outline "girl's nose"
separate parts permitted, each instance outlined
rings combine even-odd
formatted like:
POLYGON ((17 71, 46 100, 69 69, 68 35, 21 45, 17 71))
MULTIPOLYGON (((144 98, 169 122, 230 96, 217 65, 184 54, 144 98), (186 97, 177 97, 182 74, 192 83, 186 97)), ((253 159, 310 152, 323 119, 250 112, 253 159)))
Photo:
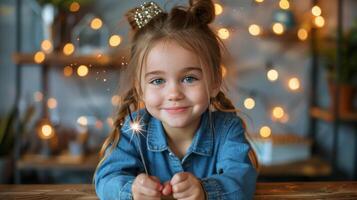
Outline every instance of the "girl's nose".
POLYGON ((177 84, 171 84, 169 89, 168 98, 169 101, 174 101, 181 100, 183 97, 184 96, 179 85, 177 84))

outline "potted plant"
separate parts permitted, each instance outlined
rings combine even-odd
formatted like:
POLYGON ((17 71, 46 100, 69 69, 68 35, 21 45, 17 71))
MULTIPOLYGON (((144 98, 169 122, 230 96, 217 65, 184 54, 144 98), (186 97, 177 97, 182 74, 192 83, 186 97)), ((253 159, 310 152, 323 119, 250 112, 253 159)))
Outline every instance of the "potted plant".
POLYGON ((357 20, 356 20, 350 30, 343 36, 341 45, 342 49, 341 58, 341 65, 336 67, 336 61, 337 57, 336 54, 337 50, 336 39, 325 40, 320 51, 325 62, 324 65, 327 72, 327 79, 329 87, 331 98, 331 110, 335 104, 336 98, 335 100, 337 86, 339 86, 339 104, 338 109, 340 114, 346 114, 351 112, 354 110, 353 105, 353 101, 355 96, 357 85, 357 20))

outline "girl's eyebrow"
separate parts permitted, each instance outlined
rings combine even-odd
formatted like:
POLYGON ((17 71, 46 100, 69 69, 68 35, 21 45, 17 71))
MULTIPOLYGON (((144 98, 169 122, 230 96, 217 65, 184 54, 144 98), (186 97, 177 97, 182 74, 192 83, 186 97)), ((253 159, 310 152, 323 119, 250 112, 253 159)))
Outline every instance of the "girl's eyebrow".
MULTIPOLYGON (((182 72, 193 71, 197 71, 202 72, 202 69, 199 67, 188 67, 186 68, 185 68, 181 70, 182 72)), ((159 70, 154 70, 156 71, 152 71, 145 74, 145 78, 146 78, 151 75, 157 75, 164 74, 164 72, 159 70)))

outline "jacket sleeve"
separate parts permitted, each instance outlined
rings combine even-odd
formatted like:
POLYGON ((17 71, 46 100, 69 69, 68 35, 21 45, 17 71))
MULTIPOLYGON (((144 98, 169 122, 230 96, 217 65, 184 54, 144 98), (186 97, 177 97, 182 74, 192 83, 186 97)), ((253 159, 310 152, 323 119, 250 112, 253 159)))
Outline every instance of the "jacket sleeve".
MULTIPOLYGON (((135 135, 132 135, 131 131, 122 131, 120 137, 118 145, 114 148, 112 152, 109 151, 110 147, 108 149, 102 161, 98 166, 94 177, 95 185, 95 189, 97 194, 100 199, 107 200, 131 200, 132 198, 131 186, 135 178, 139 172, 143 172, 144 170, 142 162, 141 162, 139 153, 136 148, 139 136, 135 135)), ((124 130, 126 129, 122 128, 124 130)))
POLYGON ((234 119, 233 122, 225 135, 221 144, 218 154, 217 170, 218 174, 202 179, 202 185, 206 192, 207 199, 211 200, 216 199, 243 200, 247 199, 248 200, 253 199, 256 185, 256 180, 257 174, 249 159, 248 154, 250 147, 245 137, 245 131, 242 125, 242 121, 239 119, 234 119))

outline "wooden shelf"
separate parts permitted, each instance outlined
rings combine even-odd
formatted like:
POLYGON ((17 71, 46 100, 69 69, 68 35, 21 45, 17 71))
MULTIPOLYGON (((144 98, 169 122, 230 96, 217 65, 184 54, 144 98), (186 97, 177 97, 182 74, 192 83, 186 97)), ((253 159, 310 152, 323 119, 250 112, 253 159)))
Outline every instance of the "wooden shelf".
POLYGON ((261 166, 261 168, 259 174, 263 176, 293 176, 316 177, 320 177, 327 176, 331 175, 332 171, 332 169, 329 163, 320 159, 317 157, 312 157, 312 158, 302 161, 294 162, 286 164, 273 165, 267 166, 261 166))
POLYGON ((34 58, 35 53, 17 53, 13 54, 13 61, 17 64, 30 64, 53 65, 69 65, 73 64, 78 65, 88 65, 106 67, 116 67, 121 66, 122 62, 127 62, 122 59, 123 57, 127 57, 127 53, 123 51, 115 55, 115 56, 103 54, 83 55, 73 55, 67 56, 61 53, 54 53, 46 54, 45 60, 41 63, 35 63, 34 58))
MULTIPOLYGON (((317 107, 314 107, 310 109, 310 113, 313 117, 324 120, 330 122, 337 120, 336 118, 331 111, 317 107)), ((344 122, 357 122, 357 112, 352 112, 350 113, 340 114, 339 119, 340 120, 344 122)))
POLYGON ((65 154, 57 156, 46 157, 36 154, 26 154, 21 157, 21 159, 16 162, 17 168, 21 170, 61 170, 84 171, 94 171, 99 161, 99 156, 96 154, 92 154, 84 156, 79 157, 75 157, 65 154))

